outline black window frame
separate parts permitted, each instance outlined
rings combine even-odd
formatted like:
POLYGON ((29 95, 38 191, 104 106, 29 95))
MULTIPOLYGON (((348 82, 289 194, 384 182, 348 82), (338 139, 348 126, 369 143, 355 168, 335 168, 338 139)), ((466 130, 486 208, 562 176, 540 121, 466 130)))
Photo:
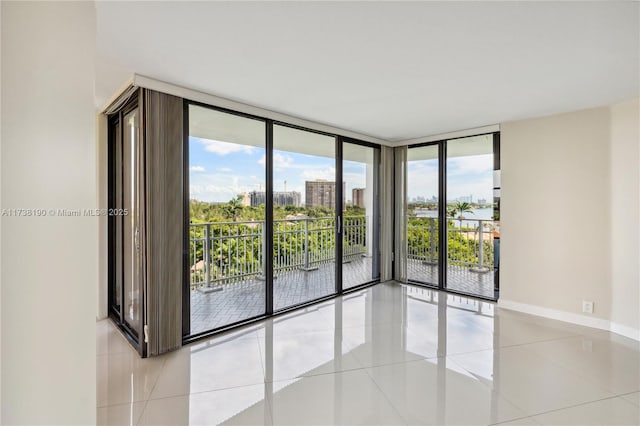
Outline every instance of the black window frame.
MULTIPOLYGON (((381 145, 338 134, 305 127, 295 124, 247 113, 186 98, 183 98, 183 147, 184 151, 183 178, 184 185, 183 190, 184 222, 183 241, 182 326, 183 345, 269 318, 277 316, 369 287, 380 282, 379 266, 380 262, 379 244, 380 238, 380 207, 379 190, 381 145), (265 214, 265 231, 267 260, 265 264, 265 314, 260 315, 194 334, 190 333, 190 315, 189 236, 190 215, 189 210, 189 108, 192 105, 251 119, 265 122, 265 181, 266 185, 265 214), (273 302, 273 140, 273 129, 276 125, 335 138, 336 181, 343 179, 342 166, 342 148, 344 143, 348 143, 377 149, 377 156, 378 182, 375 182, 377 214, 373 225, 378 244, 376 256, 378 268, 378 277, 347 289, 342 289, 342 262, 336 261, 336 288, 334 293, 280 309, 275 310, 273 302)), ((336 217, 342 221, 343 202, 342 185, 336 185, 336 217)), ((342 225, 336 237, 336 259, 342 259, 343 233, 342 225)))
POLYGON ((438 180, 438 251, 439 255, 438 260, 438 283, 434 284, 413 279, 407 279, 408 283, 414 285, 453 294, 485 300, 494 302, 498 302, 500 289, 499 278, 499 267, 494 267, 494 298, 488 297, 482 295, 464 292, 447 287, 447 239, 445 234, 447 231, 447 224, 446 211, 447 203, 446 199, 447 191, 447 142, 477 136, 492 135, 493 151, 493 170, 500 170, 500 131, 492 131, 451 138, 419 143, 407 146, 407 149, 421 148, 427 146, 438 146, 438 180))

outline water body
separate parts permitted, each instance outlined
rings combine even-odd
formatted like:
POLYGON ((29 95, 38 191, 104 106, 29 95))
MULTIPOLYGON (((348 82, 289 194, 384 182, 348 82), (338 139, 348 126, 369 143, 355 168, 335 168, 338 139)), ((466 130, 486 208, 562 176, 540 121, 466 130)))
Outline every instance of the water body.
MULTIPOLYGON (((464 213, 463 216, 466 219, 473 219, 469 221, 465 220, 462 221, 462 226, 467 227, 474 227, 478 225, 477 220, 492 220, 493 212, 493 207, 487 208, 480 208, 472 209, 472 212, 464 213)), ((429 210, 415 209, 416 217, 427 217, 434 218, 438 217, 438 212, 435 210, 429 210)), ((459 220, 454 220, 455 225, 459 226, 459 220)))

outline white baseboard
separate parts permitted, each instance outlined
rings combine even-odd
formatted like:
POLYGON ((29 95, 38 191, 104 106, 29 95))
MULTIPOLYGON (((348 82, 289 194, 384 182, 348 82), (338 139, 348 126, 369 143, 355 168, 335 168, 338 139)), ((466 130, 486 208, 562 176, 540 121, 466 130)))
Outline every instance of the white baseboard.
POLYGON ((640 341, 640 329, 635 329, 631 327, 617 323, 611 322, 610 331, 617 334, 624 336, 637 341, 640 341))
POLYGON ((640 329, 635 329, 631 327, 615 323, 608 320, 549 308, 512 301, 503 299, 499 299, 497 307, 501 308, 525 313, 579 325, 609 331, 640 342, 640 329))

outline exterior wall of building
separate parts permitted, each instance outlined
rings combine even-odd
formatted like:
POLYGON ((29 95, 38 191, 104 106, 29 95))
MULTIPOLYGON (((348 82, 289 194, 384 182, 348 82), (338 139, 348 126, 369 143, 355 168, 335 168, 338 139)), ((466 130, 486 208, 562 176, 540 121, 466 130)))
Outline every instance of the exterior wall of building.
MULTIPOLYGON (((323 180, 317 180, 313 181, 305 181, 305 207, 309 208, 316 207, 323 207, 331 209, 335 209, 336 187, 335 182, 323 180)), ((345 205, 345 185, 343 182, 343 205, 345 205)))
POLYGON ((352 205, 356 207, 364 208, 365 206, 365 188, 354 188, 352 191, 352 205))
MULTIPOLYGON (((273 194, 274 205, 279 206, 301 206, 301 193, 296 191, 275 191, 273 194)), ((253 191, 248 194, 249 202, 249 206, 258 206, 266 203, 266 193, 263 191, 253 191)))

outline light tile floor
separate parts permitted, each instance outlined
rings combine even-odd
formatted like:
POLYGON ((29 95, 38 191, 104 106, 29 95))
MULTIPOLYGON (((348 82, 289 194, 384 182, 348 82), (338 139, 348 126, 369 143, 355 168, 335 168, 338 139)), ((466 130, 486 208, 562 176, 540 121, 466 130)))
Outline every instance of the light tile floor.
POLYGON ((98 423, 116 425, 301 424, 408 424, 461 425, 465 424, 556 425, 640 425, 640 343, 610 333, 500 309, 491 303, 395 283, 386 283, 208 339, 154 359, 140 359, 108 321, 97 323, 98 423))

